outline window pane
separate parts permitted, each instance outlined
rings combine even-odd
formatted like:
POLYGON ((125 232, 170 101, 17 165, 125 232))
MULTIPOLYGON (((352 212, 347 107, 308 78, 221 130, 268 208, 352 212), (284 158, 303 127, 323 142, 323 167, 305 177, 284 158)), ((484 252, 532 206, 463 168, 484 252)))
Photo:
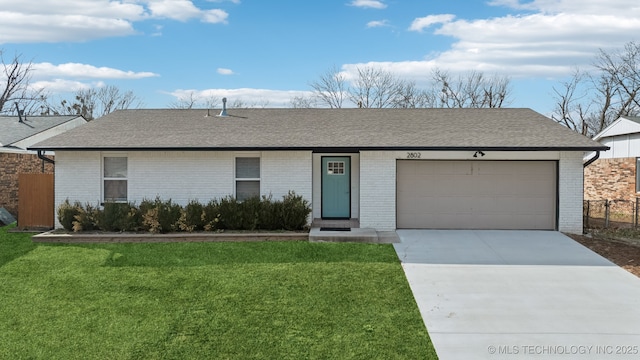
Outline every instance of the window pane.
POLYGON ((237 157, 236 160, 236 178, 260 178, 260 158, 249 158, 237 157))
POLYGON ((243 201, 251 197, 260 196, 260 181, 236 181, 236 199, 239 201, 243 201))
POLYGON ((104 178, 127 178, 127 157, 104 157, 104 178))
POLYGON ((127 201, 127 180, 104 180, 104 201, 115 201, 113 202, 122 201, 127 201))

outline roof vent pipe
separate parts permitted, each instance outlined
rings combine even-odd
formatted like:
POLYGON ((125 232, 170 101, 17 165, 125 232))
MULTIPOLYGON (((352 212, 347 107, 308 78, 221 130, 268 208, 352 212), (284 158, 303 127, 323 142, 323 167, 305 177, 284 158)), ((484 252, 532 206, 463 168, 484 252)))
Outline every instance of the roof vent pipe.
POLYGON ((223 107, 222 110, 218 116, 221 117, 226 117, 228 116, 227 111, 226 105, 227 99, 225 96, 224 98, 222 98, 223 107))
POLYGON ((18 102, 16 102, 14 103, 18 114, 19 119, 19 123, 24 123, 22 116, 24 112, 24 111, 19 108, 19 106, 18 102))

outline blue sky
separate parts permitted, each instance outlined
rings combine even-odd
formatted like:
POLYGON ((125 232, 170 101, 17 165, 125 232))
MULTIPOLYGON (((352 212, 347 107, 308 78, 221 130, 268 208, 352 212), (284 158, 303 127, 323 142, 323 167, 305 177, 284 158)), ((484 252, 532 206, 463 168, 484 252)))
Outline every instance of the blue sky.
POLYGON ((577 67, 588 69, 597 51, 619 49, 640 34, 640 4, 635 0, 492 0, 488 1, 456 0, 203 0, 0 0, 0 46, 6 59, 17 53, 34 63, 33 86, 43 88, 53 97, 64 97, 81 88, 115 85, 124 90, 132 90, 147 108, 165 108, 186 96, 237 99, 249 104, 271 107, 287 107, 294 96, 307 96, 311 90, 309 83, 334 66, 349 77, 360 66, 377 66, 424 86, 429 84, 431 72, 435 67, 456 74, 476 70, 487 75, 509 75, 513 88, 511 107, 529 107, 549 116, 553 106, 553 89, 577 67))

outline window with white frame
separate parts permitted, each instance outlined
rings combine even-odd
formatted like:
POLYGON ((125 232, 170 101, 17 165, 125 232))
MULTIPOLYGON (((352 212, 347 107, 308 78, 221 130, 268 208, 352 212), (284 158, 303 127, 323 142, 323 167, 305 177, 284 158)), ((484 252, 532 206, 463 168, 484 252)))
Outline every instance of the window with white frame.
POLYGON ((235 172, 236 200, 243 201, 251 197, 260 196, 260 157, 236 157, 235 172))
POLYGON ((106 202, 127 202, 127 194, 128 170, 127 157, 119 156, 105 156, 103 159, 103 200, 106 202))
POLYGON ((327 162, 327 174, 332 175, 344 175, 345 173, 345 162, 343 161, 335 161, 331 162, 327 162))

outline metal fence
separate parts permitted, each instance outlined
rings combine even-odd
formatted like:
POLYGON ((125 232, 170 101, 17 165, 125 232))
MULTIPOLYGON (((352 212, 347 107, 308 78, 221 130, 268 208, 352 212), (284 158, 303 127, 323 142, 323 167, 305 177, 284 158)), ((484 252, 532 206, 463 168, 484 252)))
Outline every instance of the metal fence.
POLYGON ((640 197, 633 200, 585 200, 583 203, 583 219, 584 227, 588 229, 599 228, 637 228, 639 224, 638 214, 638 210, 640 206, 640 197))

